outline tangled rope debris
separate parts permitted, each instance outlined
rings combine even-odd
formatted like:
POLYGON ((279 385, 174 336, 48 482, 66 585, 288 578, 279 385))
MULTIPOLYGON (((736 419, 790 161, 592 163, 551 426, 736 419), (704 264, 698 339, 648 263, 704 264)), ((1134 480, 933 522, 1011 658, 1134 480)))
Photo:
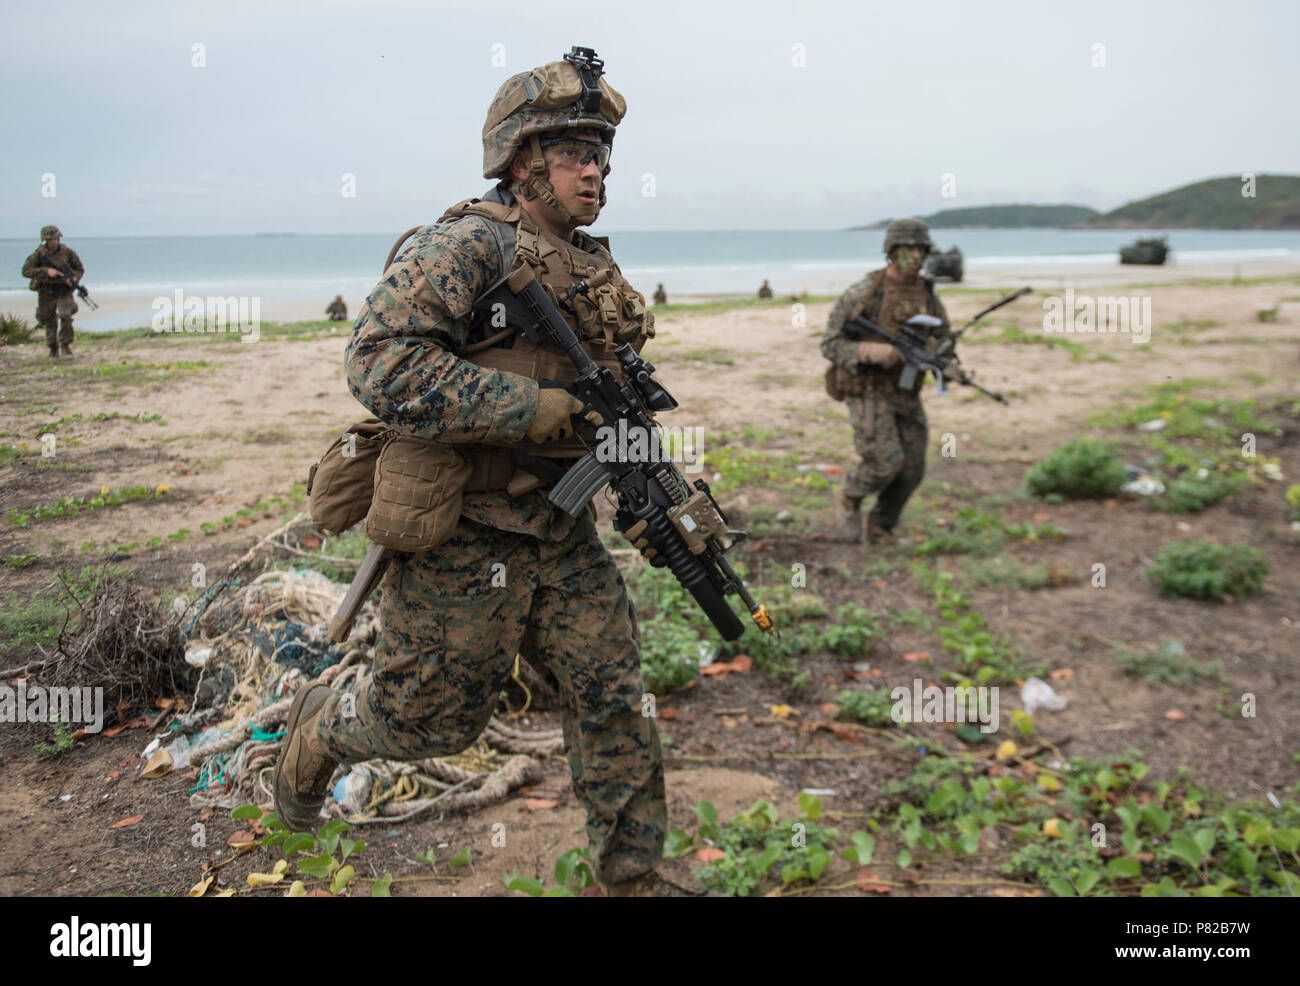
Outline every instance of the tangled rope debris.
MULTIPOLYGON (((250 800, 270 800, 272 773, 284 741, 283 727, 294 692, 313 679, 342 691, 353 687, 369 675, 378 628, 373 600, 364 609, 349 641, 339 646, 326 640, 326 628, 346 588, 314 570, 268 571, 244 583, 233 577, 251 559, 252 551, 231 572, 219 593, 206 592, 188 625, 191 633, 184 660, 201 671, 190 712, 175 718, 171 732, 145 750, 166 749, 175 768, 193 766, 197 770, 190 803, 230 808, 250 800), (185 733, 214 718, 219 719, 190 738, 185 733)), ((376 759, 338 769, 325 810, 354 824, 395 823, 410 820, 436 807, 440 811, 476 810, 505 799, 512 791, 542 777, 541 759, 563 751, 562 730, 524 731, 493 718, 474 746, 454 756, 404 762, 376 759)))
POLYGON ((59 687, 102 687, 106 709, 140 706, 157 696, 175 694, 185 688, 186 669, 181 659, 186 646, 177 619, 160 608, 139 586, 124 578, 102 578, 88 601, 78 602, 79 616, 75 629, 60 632, 57 651, 45 660, 39 677, 44 684, 59 687))

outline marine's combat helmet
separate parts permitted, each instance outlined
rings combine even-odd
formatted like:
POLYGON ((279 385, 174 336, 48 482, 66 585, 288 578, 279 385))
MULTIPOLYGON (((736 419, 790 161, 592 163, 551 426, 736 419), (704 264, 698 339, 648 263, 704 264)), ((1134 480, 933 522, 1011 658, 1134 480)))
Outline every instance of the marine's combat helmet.
POLYGON ((924 246, 927 253, 934 252, 934 247, 929 235, 927 224, 922 220, 914 218, 896 219, 887 226, 884 241, 884 253, 888 258, 895 246, 906 245, 924 246))
MULTIPOLYGON (((562 59, 511 77, 500 87, 489 108, 482 133, 484 151, 483 174, 485 178, 508 178, 511 161, 519 147, 531 144, 532 156, 529 178, 518 186, 525 198, 538 197, 568 219, 572 218, 556 199, 548 178, 538 135, 564 129, 595 129, 604 133, 606 142, 612 144, 615 128, 626 113, 626 101, 603 77, 603 63, 592 49, 574 46, 562 59)), ((602 183, 599 206, 606 204, 602 183)))
POLYGON ((45 242, 55 237, 61 237, 61 232, 55 225, 47 225, 42 227, 40 234, 41 241, 45 242))

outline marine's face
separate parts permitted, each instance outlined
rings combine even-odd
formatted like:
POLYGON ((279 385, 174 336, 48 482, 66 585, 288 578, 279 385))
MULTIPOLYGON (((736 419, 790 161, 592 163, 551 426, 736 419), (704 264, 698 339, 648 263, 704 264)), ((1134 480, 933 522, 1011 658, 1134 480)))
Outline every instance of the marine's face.
POLYGON ((891 260, 899 269, 903 273, 910 276, 916 274, 920 271, 926 252, 924 247, 916 245, 900 245, 892 251, 891 260))
MULTIPOLYGON (((603 178, 598 155, 575 153, 573 147, 555 146, 544 149, 548 179, 560 204, 573 216, 577 225, 587 225, 595 221, 599 212, 599 199, 603 178), (589 157, 585 164, 581 162, 582 157, 589 157)), ((563 136, 595 144, 604 143, 607 137, 594 129, 578 129, 564 132, 563 136)), ((585 148, 580 143, 575 150, 581 151, 585 148)))
POLYGON ((50 250, 56 250, 60 244, 61 238, 60 236, 53 236, 44 241, 46 248, 50 250))

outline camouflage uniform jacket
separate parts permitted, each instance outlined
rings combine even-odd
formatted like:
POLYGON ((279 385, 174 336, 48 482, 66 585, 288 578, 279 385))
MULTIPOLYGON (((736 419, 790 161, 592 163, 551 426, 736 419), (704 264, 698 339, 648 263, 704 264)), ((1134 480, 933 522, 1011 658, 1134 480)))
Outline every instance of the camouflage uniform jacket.
POLYGON ((948 316, 929 278, 921 277, 911 289, 901 288, 904 298, 894 311, 882 313, 882 305, 891 288, 885 278, 885 268, 870 273, 847 288, 832 308, 821 343, 823 355, 842 370, 865 377, 865 389, 897 403, 920 401, 921 381, 911 392, 898 389, 898 381, 903 369, 902 364, 892 367, 864 366, 860 375, 857 355, 859 340, 847 338, 841 330, 848 321, 862 315, 889 331, 912 314, 928 314, 941 319, 943 324, 936 334, 938 338, 946 338, 951 332, 948 316), (916 300, 906 301, 908 295, 916 300))
MULTIPOLYGON (((509 446, 522 441, 537 412, 538 382, 517 373, 482 367, 457 355, 464 347, 485 339, 492 330, 471 320, 471 308, 480 295, 504 275, 501 253, 488 219, 471 215, 422 227, 411 237, 367 298, 345 353, 345 372, 351 393, 380 420, 409 434, 457 446, 509 446)), ((489 526, 554 541, 568 537, 576 521, 546 501, 544 488, 513 498, 503 491, 465 493, 461 517, 489 526)), ((618 270, 601 242, 576 230, 571 246, 618 270)))
POLYGON ((50 278, 45 271, 45 267, 57 265, 73 272, 78 282, 84 274, 84 267, 77 254, 65 244, 60 243, 57 249, 51 251, 43 244, 27 258, 23 265, 22 276, 29 278, 31 288, 45 294, 60 296, 70 294, 74 289, 66 284, 61 278, 50 278))

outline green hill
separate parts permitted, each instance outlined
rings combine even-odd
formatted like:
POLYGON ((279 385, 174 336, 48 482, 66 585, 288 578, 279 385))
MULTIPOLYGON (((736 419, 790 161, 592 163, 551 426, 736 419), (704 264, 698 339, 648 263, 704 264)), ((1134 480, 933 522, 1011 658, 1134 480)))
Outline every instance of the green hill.
POLYGON ((1031 227, 1070 227, 1100 216, 1097 211, 1087 207, 1066 204, 1054 205, 1008 204, 945 210, 923 217, 930 227, 936 229, 970 227, 1012 228, 1031 227))
POLYGON ((1257 175, 1253 199, 1242 196, 1243 182, 1239 174, 1197 182, 1148 198, 1127 204, 1104 215, 1081 223, 1083 227, 1098 228, 1136 227, 1141 228, 1276 229, 1300 229, 1300 176, 1276 175, 1257 175))
MULTIPOLYGON (((1097 211, 1087 207, 1071 205, 1008 204, 942 210, 931 215, 922 217, 932 229, 971 228, 1071 227, 1101 216, 1097 211)), ((884 229, 892 220, 886 219, 877 222, 851 228, 861 230, 884 229)))
MULTIPOLYGON (((1256 178, 1253 197, 1243 197, 1243 182, 1240 175, 1208 179, 1127 204, 1104 215, 1084 206, 1011 204, 943 210, 922 218, 934 229, 973 227, 1004 228, 1042 227, 1171 229, 1178 228, 1229 229, 1300 229, 1300 176, 1259 174, 1256 178)), ((884 220, 852 229, 883 229, 891 220, 884 220)))

